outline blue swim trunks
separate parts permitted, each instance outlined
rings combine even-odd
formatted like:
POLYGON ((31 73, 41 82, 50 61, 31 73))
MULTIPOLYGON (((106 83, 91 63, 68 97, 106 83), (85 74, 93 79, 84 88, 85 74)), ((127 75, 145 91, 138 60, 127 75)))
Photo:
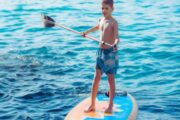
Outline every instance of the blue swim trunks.
POLYGON ((97 54, 96 65, 96 69, 99 69, 103 72, 101 73, 112 74, 116 74, 118 67, 118 50, 114 50, 117 48, 114 49, 114 47, 110 47, 112 48, 105 49, 99 48, 97 54))

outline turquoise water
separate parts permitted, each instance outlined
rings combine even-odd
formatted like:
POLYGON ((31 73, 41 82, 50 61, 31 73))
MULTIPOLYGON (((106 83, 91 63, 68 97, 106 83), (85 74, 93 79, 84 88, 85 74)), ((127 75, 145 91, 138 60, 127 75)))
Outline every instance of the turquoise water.
MULTIPOLYGON (((46 13, 55 19, 59 23, 66 25, 78 31, 83 31, 88 29, 97 23, 101 15, 100 2, 93 0, 87 2, 83 0, 40 0, 1 0, 0 3, 0 120, 63 120, 67 113, 78 103, 85 98, 89 96, 94 70, 96 51, 98 46, 97 42, 85 39, 80 36, 60 28, 43 28, 40 13, 46 13)), ((139 108, 138 120, 180 120, 180 112, 180 58, 180 4, 178 0, 165 0, 161 1, 153 0, 144 1, 140 0, 132 0, 124 1, 116 0, 115 5, 114 17, 118 20, 121 42, 119 46, 119 68, 116 80, 117 90, 127 90, 136 98, 139 108)), ((103 76, 100 86, 100 91, 105 91, 108 87, 106 77, 103 76)), ((99 32, 90 34, 98 38, 99 32)))

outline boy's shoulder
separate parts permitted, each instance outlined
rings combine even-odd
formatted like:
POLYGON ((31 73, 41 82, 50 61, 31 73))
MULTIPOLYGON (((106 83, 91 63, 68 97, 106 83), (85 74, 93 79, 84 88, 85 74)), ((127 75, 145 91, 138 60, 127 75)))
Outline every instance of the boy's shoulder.
MULTIPOLYGON (((116 19, 113 17, 112 16, 112 20, 111 18, 112 22, 118 23, 116 19)), ((106 19, 104 17, 100 17, 99 20, 100 21, 106 19)))
POLYGON ((113 16, 112 18, 113 22, 117 24, 118 24, 118 22, 113 16))
MULTIPOLYGON (((110 23, 114 26, 118 26, 118 21, 114 18, 113 17, 110 19, 110 23)), ((105 18, 104 17, 100 17, 99 19, 99 23, 103 24, 103 22, 105 18)))
POLYGON ((105 17, 100 17, 99 20, 99 22, 103 20, 104 18, 105 17))

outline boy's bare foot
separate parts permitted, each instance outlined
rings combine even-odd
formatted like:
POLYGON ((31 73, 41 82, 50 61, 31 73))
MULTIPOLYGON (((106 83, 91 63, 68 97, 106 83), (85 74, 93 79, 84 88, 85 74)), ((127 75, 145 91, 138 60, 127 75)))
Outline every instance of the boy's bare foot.
POLYGON ((111 114, 113 109, 113 106, 108 106, 108 107, 105 111, 105 113, 111 114))
POLYGON ((95 106, 91 105, 86 109, 85 108, 84 112, 87 113, 95 111, 95 106))

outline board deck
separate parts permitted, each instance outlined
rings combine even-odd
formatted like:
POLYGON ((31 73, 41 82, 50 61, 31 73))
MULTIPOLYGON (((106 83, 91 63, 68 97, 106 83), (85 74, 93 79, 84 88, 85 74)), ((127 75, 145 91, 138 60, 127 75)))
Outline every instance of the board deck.
POLYGON ((120 96, 120 95, 115 96, 114 101, 113 113, 111 114, 104 113, 104 112, 108 105, 108 101, 109 99, 106 95, 102 94, 98 94, 97 96, 96 103, 96 109, 94 112, 86 113, 84 111, 90 104, 90 98, 91 97, 87 98, 74 107, 67 115, 65 118, 65 120, 135 120, 137 115, 138 108, 135 99, 129 94, 126 95, 128 96, 120 96))

